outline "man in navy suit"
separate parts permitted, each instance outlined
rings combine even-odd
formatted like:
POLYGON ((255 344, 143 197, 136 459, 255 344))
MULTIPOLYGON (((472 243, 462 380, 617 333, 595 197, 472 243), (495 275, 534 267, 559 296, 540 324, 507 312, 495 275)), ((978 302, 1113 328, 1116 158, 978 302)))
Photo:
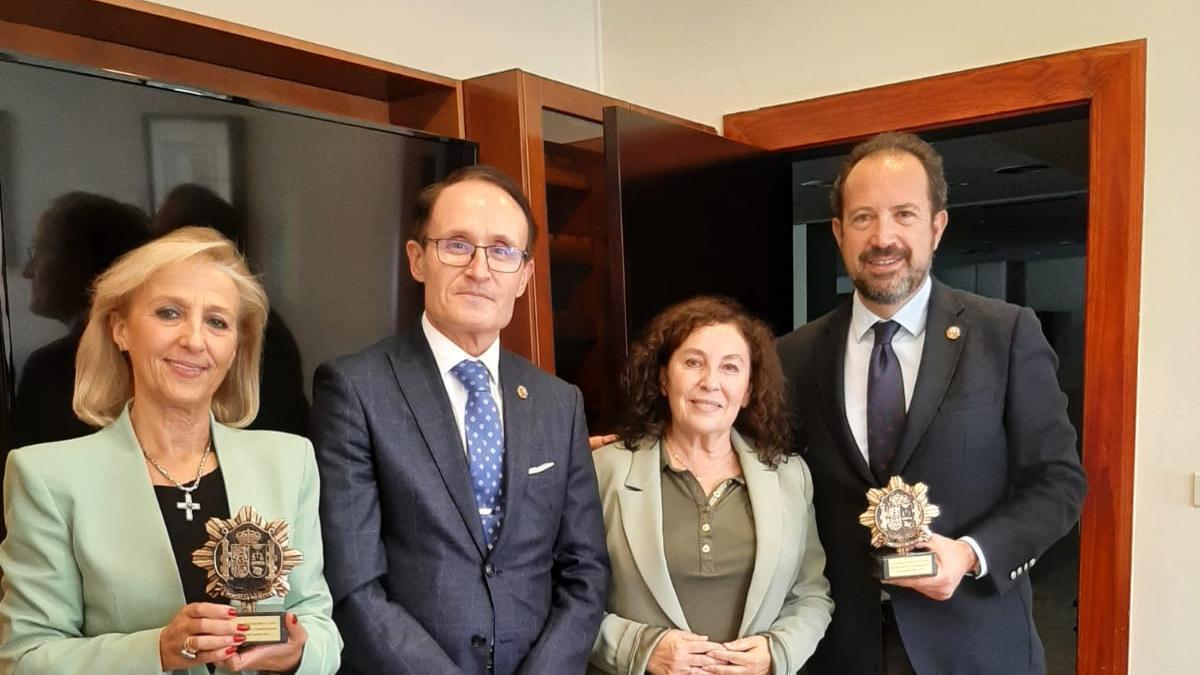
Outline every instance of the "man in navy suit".
POLYGON ((515 298, 523 293, 534 269, 529 256, 536 230, 527 200, 508 178, 488 166, 463 168, 421 194, 406 249, 411 273, 424 286, 425 312, 418 326, 357 353, 322 365, 315 374, 312 431, 322 481, 321 512, 327 561, 326 574, 335 601, 334 617, 345 639, 344 671, 367 674, 582 673, 598 629, 606 600, 608 565, 601 511, 579 390, 499 347, 499 332, 511 319, 515 298))
POLYGON ((1056 359, 1031 310, 946 287, 929 275, 931 261, 948 221, 942 159, 933 148, 912 134, 887 133, 855 147, 833 187, 833 231, 856 292, 843 306, 780 339, 778 347, 798 408, 801 440, 813 475, 815 508, 835 609, 830 628, 807 667, 812 675, 940 674, 1013 675, 1045 672, 1044 653, 1033 622, 1029 567, 1077 522, 1086 488, 1063 395, 1056 380, 1056 359), (879 584, 867 530, 857 519, 867 507, 866 490, 885 485, 892 475, 928 484, 930 501, 942 507, 927 548, 936 555, 937 575, 879 584))

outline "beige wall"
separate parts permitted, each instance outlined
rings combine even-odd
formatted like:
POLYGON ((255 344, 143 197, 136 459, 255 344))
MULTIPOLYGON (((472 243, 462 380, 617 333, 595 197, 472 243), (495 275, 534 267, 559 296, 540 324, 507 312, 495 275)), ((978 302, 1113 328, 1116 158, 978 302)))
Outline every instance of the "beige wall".
POLYGON ((585 88, 595 89, 599 84, 594 0, 355 0, 154 0, 155 2, 459 79, 517 67, 585 88))
POLYGON ((720 126, 721 114, 1127 39, 1148 37, 1148 109, 1132 593, 1131 672, 1140 674, 1192 672, 1200 598, 1200 511, 1191 506, 1191 474, 1200 468, 1200 452, 1190 430, 1200 398, 1189 389, 1200 379, 1199 319, 1191 308, 1198 283, 1194 253, 1200 249, 1200 232, 1192 199, 1200 182, 1200 136, 1196 131, 1200 55, 1195 30, 1200 24, 1200 5, 1191 0, 1096 1, 1089 3, 1039 0, 975 3, 958 0, 803 2, 748 0, 737 4, 707 0, 601 0, 601 44, 607 94, 720 126))

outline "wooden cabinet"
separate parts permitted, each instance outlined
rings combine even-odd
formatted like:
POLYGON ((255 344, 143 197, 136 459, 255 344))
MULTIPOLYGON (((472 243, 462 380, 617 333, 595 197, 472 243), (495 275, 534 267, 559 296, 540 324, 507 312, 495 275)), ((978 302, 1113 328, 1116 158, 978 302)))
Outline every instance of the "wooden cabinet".
POLYGON ((173 8, 137 0, 4 0, 0 5, 0 48, 36 57, 119 72, 145 79, 187 86, 228 95, 386 124, 394 124, 449 137, 463 137, 459 81, 374 59, 173 8))
POLYGON ((581 388, 592 433, 611 430, 618 414, 618 381, 628 345, 624 317, 623 259, 620 244, 619 217, 611 212, 610 166, 605 157, 604 108, 636 110, 699 132, 714 134, 713 128, 649 111, 632 104, 516 70, 512 70, 463 81, 463 100, 467 139, 478 141, 480 161, 496 166, 518 180, 530 198, 539 230, 533 253, 535 277, 502 337, 507 348, 527 356, 531 361, 581 388))

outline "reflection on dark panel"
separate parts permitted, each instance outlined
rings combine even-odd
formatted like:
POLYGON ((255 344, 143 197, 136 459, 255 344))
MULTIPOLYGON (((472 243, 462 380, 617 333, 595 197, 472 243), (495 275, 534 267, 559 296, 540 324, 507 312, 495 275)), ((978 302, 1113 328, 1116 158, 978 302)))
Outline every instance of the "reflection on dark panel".
POLYGON ((541 112, 546 184, 546 214, 549 237, 551 302, 554 314, 554 365, 556 375, 581 388, 589 431, 598 434, 613 428, 619 406, 617 373, 623 362, 613 343, 625 341, 604 309, 610 305, 611 238, 606 213, 606 193, 603 127, 600 123, 545 109, 541 112))
POLYGON ((252 427, 305 433, 312 372, 321 361, 359 349, 413 322, 422 310, 419 290, 408 274, 402 241, 414 198, 422 187, 475 160, 475 145, 404 130, 265 107, 220 96, 201 96, 46 64, 26 63, 0 60, 0 224, 3 230, 4 270, 3 315, 4 381, 0 449, 72 437, 91 432, 71 412, 75 353, 87 309, 87 288, 96 275, 124 252, 153 237, 187 225, 211 226, 239 244, 268 290, 271 306, 265 337, 260 412, 252 427))
POLYGON ((20 271, 21 278, 29 284, 28 311, 34 315, 55 321, 67 328, 67 334, 33 350, 21 368, 11 415, 10 441, 13 447, 74 437, 89 433, 91 429, 75 417, 72 408, 75 354, 83 332, 88 306, 88 294, 91 281, 123 254, 150 240, 149 216, 141 209, 98 194, 74 191, 55 198, 38 219, 24 265, 20 271))
POLYGON ((831 229, 830 221, 809 224, 806 228, 807 248, 807 283, 808 319, 815 319, 831 311, 844 301, 845 296, 838 293, 837 277, 842 273, 841 256, 831 229))
POLYGON ((607 162, 616 163, 619 184, 609 192, 620 206, 609 212, 618 216, 622 241, 627 332, 636 337, 646 322, 669 304, 701 293, 722 294, 735 298, 781 333, 792 329, 791 231, 787 169, 779 158, 755 148, 627 110, 612 108, 605 111, 607 162))

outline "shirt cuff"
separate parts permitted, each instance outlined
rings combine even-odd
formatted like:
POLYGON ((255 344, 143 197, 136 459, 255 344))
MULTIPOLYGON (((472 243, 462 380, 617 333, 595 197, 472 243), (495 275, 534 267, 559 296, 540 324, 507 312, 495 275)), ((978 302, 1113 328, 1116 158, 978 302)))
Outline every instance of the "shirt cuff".
POLYGON ((669 629, 657 626, 645 626, 641 631, 635 648, 634 657, 629 672, 644 673, 651 655, 656 646, 666 634, 669 629))
POLYGON ((975 578, 982 578, 986 576, 988 571, 988 567, 986 559, 980 546, 971 536, 963 536, 958 539, 964 542, 971 547, 977 558, 979 567, 979 573, 971 575, 975 578))

